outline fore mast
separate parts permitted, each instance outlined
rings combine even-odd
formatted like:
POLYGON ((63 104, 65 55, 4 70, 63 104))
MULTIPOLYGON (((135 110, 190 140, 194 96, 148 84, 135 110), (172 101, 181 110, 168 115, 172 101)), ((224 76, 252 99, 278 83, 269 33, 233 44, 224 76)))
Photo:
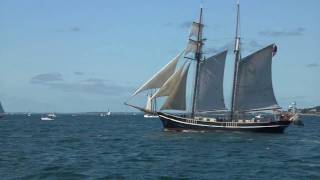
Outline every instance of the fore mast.
MULTIPOLYGON (((194 85, 193 89, 193 93, 192 108, 191 117, 194 117, 196 105, 196 99, 198 83, 199 65, 201 61, 202 55, 203 40, 202 37, 203 24, 202 23, 203 19, 202 17, 203 9, 201 6, 200 11, 199 20, 196 24, 198 27, 198 31, 196 40, 197 46, 195 56, 196 65, 195 74, 194 85)), ((194 41, 193 39, 189 39, 189 41, 194 41)))

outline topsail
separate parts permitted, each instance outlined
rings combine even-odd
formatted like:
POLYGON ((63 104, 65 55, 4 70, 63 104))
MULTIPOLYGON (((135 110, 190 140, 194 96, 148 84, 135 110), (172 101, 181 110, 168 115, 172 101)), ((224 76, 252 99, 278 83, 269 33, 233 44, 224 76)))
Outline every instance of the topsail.
POLYGON ((275 109, 280 108, 275 98, 272 83, 272 75, 271 70, 273 49, 274 45, 272 44, 244 58, 239 61, 238 70, 238 74, 236 82, 235 107, 235 111, 241 112, 243 111, 258 110, 271 109, 275 109))
POLYGON ((190 36, 190 38, 193 37, 197 37, 200 31, 203 27, 203 24, 200 24, 196 22, 193 22, 192 25, 190 32, 189 38, 190 36))
POLYGON ((195 54, 197 52, 198 42, 194 40, 190 39, 189 40, 187 47, 185 51, 185 55, 189 54, 190 53, 194 53, 195 54))

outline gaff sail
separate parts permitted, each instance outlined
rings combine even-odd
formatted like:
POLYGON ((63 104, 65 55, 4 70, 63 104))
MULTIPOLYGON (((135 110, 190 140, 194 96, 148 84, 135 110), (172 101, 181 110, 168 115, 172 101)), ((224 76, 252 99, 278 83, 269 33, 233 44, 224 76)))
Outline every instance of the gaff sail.
POLYGON ((244 58, 239 61, 238 70, 235 99, 235 111, 240 112, 254 110, 276 109, 280 108, 276 100, 273 89, 272 82, 272 74, 271 70, 272 66, 272 58, 274 43, 244 58))

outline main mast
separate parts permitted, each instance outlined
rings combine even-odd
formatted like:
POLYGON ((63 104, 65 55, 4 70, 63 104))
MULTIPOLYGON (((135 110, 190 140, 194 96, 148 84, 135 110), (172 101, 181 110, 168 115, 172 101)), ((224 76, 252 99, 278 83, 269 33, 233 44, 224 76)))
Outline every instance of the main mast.
POLYGON ((237 82, 238 68, 238 64, 241 57, 240 52, 240 9, 239 0, 237 3, 237 21, 236 28, 235 45, 235 51, 234 49, 235 59, 234 71, 233 82, 232 94, 231 103, 231 107, 230 120, 233 120, 233 118, 235 110, 235 102, 236 94, 237 82))
POLYGON ((200 11, 199 22, 197 23, 198 27, 198 31, 197 38, 196 43, 197 41, 197 47, 195 55, 196 64, 195 77, 194 87, 193 91, 193 95, 192 108, 191 117, 194 117, 195 109, 195 105, 197 92, 198 80, 198 76, 199 66, 202 56, 202 48, 203 44, 202 35, 202 27, 203 29, 202 18, 203 9, 201 6, 200 11))

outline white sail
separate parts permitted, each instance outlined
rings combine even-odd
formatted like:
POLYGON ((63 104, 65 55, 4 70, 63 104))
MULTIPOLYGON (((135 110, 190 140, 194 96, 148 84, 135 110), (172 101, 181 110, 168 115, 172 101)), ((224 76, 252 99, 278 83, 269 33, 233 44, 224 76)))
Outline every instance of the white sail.
POLYGON ((185 65, 186 63, 178 69, 163 85, 151 98, 152 99, 159 97, 168 96, 173 92, 172 91, 175 87, 179 81, 185 65))
POLYGON ((196 111, 200 112, 207 111, 211 111, 224 110, 226 109, 224 100, 223 89, 223 84, 225 64, 226 56, 228 51, 224 51, 205 60, 200 63, 198 79, 198 88, 196 98, 196 111))
POLYGON ((159 90, 152 98, 164 96, 168 96, 165 102, 161 108, 161 110, 169 109, 174 110, 185 110, 186 108, 186 82, 190 63, 186 63, 188 64, 185 64, 168 79, 168 80, 159 90))
POLYGON ((180 79, 173 90, 167 98, 164 104, 162 105, 161 110, 186 110, 186 89, 187 77, 190 64, 188 63, 181 74, 180 79))
POLYGON ((189 38, 190 36, 190 38, 193 37, 197 37, 199 33, 201 27, 202 28, 203 28, 203 24, 198 25, 200 24, 196 22, 193 22, 192 25, 190 32, 189 38))
POLYGON ((197 49, 198 42, 191 39, 190 38, 187 46, 187 47, 185 51, 185 55, 186 55, 190 53, 196 53, 197 49))
POLYGON ((258 110, 269 109, 273 109, 280 108, 275 98, 273 90, 272 81, 272 74, 271 70, 272 64, 272 57, 273 49, 274 45, 272 44, 244 58, 239 61, 238 72, 236 83, 235 106, 235 111, 241 112, 242 111, 258 110))
POLYGON ((135 91, 132 95, 133 96, 134 96, 140 92, 145 90, 159 88, 165 83, 174 72, 178 61, 182 53, 180 53, 158 72, 150 79, 144 84, 135 91))
POLYGON ((149 94, 147 97, 147 101, 145 109, 149 111, 152 111, 152 102, 151 97, 149 94))

